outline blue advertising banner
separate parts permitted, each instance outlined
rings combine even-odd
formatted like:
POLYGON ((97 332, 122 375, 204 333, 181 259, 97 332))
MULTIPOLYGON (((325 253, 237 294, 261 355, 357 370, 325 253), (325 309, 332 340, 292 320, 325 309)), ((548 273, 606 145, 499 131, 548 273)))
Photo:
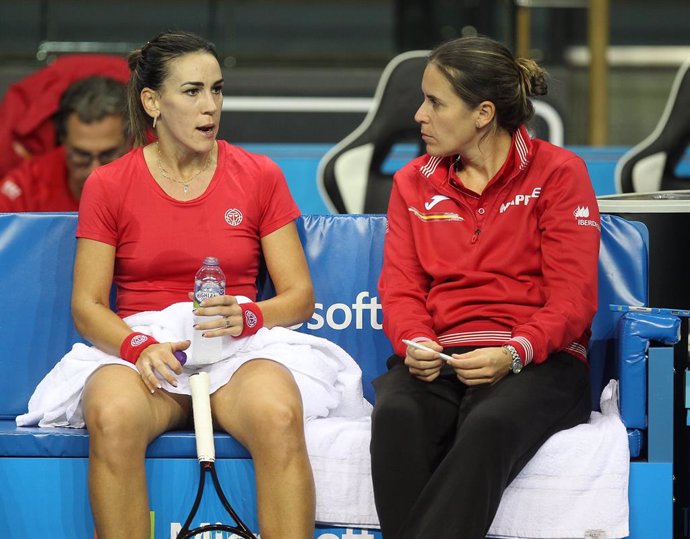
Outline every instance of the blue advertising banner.
MULTIPOLYGON (((4 539, 54 539, 95 538, 87 490, 87 459, 79 458, 45 459, 41 458, 29 459, 2 458, 0 462, 0 483, 3 487, 0 503, 0 536, 4 539), (40 490, 36 490, 35 484, 41 484, 40 490)), ((196 494, 199 477, 199 464, 191 459, 147 459, 147 470, 152 526, 152 539, 175 539, 191 508, 196 494)), ((226 496, 235 510, 252 531, 258 536, 258 530, 253 465, 249 459, 216 460, 218 476, 226 496)), ((234 524, 216 497, 211 484, 207 480, 205 495, 192 527, 208 523, 234 524)), ((315 530, 314 539, 381 539, 380 531, 352 528, 338 528, 322 525, 315 530)), ((230 539, 237 536, 224 532, 205 532, 199 539, 230 539)))

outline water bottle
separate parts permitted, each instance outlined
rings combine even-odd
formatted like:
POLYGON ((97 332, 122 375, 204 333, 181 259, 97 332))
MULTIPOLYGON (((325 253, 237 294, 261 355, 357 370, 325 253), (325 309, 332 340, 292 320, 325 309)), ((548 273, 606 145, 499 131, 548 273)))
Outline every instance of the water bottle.
MULTIPOLYGON (((218 259, 214 257, 206 257, 195 276, 194 289, 194 298, 193 302, 194 308, 198 308, 203 299, 225 294, 225 276, 223 271, 220 267, 218 259)), ((216 362, 221 359, 222 347, 222 337, 203 337, 202 333, 206 330, 194 330, 192 342, 192 357, 194 362, 199 364, 216 362)), ((195 323, 210 320, 221 316, 194 316, 195 323)))

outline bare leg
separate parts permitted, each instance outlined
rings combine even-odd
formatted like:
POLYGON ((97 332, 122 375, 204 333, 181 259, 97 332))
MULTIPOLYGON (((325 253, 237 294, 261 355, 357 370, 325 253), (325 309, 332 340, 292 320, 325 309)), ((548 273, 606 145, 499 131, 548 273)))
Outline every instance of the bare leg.
POLYGON ((262 539, 311 539, 313 535, 315 514, 315 497, 313 477, 305 445, 302 403, 299 391, 292 375, 284 366, 272 361, 258 359, 245 364, 235 374, 228 383, 212 395, 212 408, 217 424, 238 439, 251 453, 256 470, 258 513, 262 539))
POLYGON ((89 472, 89 490, 91 506, 99 539, 150 539, 149 509, 145 471, 145 454, 148 444, 161 433, 182 424, 188 416, 191 408, 189 397, 173 396, 163 391, 150 394, 135 371, 123 366, 112 365, 102 367, 91 376, 86 385, 83 398, 85 418, 90 437, 89 472))

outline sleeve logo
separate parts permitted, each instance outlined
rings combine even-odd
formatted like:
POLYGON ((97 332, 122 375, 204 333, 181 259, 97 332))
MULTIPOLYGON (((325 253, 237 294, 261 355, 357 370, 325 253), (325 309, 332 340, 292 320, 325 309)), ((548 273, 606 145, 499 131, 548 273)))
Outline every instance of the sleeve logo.
POLYGON ((573 215, 575 218, 578 226, 590 226, 595 228, 600 231, 600 226, 599 222, 595 220, 589 219, 590 213, 589 207, 585 206, 577 206, 573 213, 573 215))
POLYGON ((574 212, 574 217, 577 218, 588 218, 590 214, 589 209, 590 208, 586 207, 578 206, 574 212))

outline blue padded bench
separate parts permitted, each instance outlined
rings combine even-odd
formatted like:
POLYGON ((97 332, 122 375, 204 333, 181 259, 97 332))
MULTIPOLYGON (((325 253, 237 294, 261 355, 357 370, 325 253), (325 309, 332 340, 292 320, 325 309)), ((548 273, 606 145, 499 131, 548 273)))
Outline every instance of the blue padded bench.
MULTIPOLYGON (((13 419, 25 410, 34 386, 78 338, 70 317, 71 272, 75 246, 76 214, 0 214, 0 296, 6 299, 0 315, 0 421, 0 537, 30 539, 35 537, 68 538, 94 536, 86 487, 88 438, 86 430, 17 428, 13 419)), ((673 440, 671 396, 673 370, 671 345, 678 330, 676 317, 625 315, 609 311, 608 303, 647 305, 647 247, 644 227, 615 216, 603 215, 599 293, 600 307, 594 322, 590 349, 594 403, 609 377, 620 379, 621 408, 625 424, 630 428, 631 462, 630 472, 631 538, 672 538, 672 510, 673 440), (668 345, 649 347, 649 340, 667 341, 668 345)), ((372 379, 382 372, 392 349, 381 331, 382 315, 376 288, 382 257, 385 217, 376 215, 306 215, 297 221, 314 282, 316 294, 315 314, 300 330, 333 340, 347 350, 362 366, 365 396, 373 400, 372 379)), ((192 503, 198 478, 193 432, 171 432, 158 437, 147 450, 147 471, 154 538, 173 538, 192 503)), ((253 468, 247 451, 228 435, 216 434, 217 468, 233 505, 251 528, 257 530, 253 468)), ((378 531, 318 525, 314 538, 325 539, 380 538, 378 531)), ((199 522, 215 521, 223 516, 221 505, 207 503, 199 510, 199 522)))

